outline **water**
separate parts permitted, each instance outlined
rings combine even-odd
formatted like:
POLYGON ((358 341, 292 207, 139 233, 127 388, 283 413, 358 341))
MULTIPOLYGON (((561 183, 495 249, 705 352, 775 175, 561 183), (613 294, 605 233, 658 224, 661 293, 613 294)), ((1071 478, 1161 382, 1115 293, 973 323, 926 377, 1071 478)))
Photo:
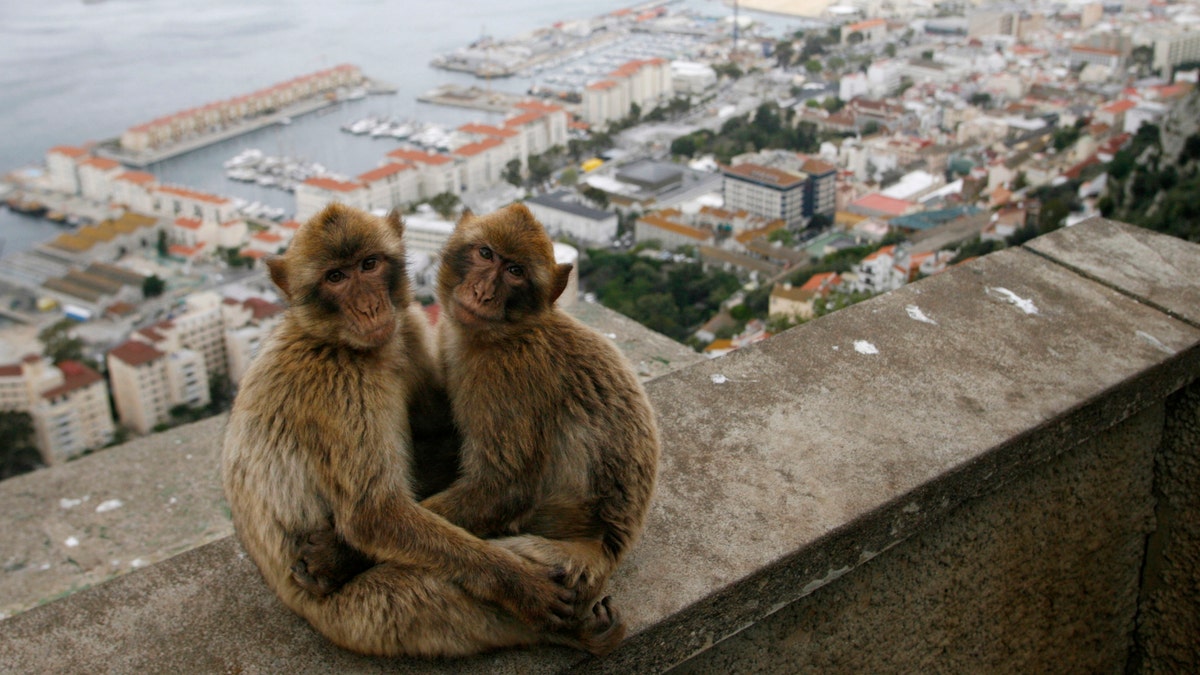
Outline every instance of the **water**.
MULTIPOLYGON (((221 164, 245 148, 256 147, 268 154, 287 155, 317 162, 336 172, 352 176, 374 168, 398 141, 352 136, 337 130, 340 125, 373 113, 455 126, 470 121, 498 122, 498 115, 417 103, 417 96, 441 84, 482 85, 505 91, 525 91, 531 81, 512 77, 484 83, 470 75, 437 70, 428 65, 433 56, 456 49, 486 33, 500 39, 511 38, 558 21, 588 18, 634 4, 623 0, 530 0, 403 3, 387 0, 345 0, 335 3, 318 0, 92 0, 0 0, 0 172, 43 161, 47 150, 56 145, 80 145, 120 135, 125 128, 182 109, 242 94, 300 75, 342 63, 358 64, 366 75, 396 85, 397 95, 369 97, 295 119, 290 126, 268 128, 148 167, 162 180, 293 210, 293 197, 287 192, 226 180, 221 164)), ((0 231, 6 255, 58 234, 58 226, 0 209, 0 231)), ((709 15, 726 15, 730 12, 716 0, 689 0, 683 5, 709 15)))

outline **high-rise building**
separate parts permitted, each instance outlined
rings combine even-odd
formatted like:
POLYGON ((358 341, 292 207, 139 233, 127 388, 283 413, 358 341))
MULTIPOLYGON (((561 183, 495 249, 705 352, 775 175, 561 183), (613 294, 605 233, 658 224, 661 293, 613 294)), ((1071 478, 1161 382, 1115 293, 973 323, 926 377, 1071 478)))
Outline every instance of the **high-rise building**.
POLYGON ((33 420, 37 445, 46 463, 50 464, 76 456, 87 450, 102 447, 112 440, 115 428, 108 400, 108 389, 102 376, 92 368, 76 361, 67 360, 55 365, 46 357, 31 355, 16 364, 0 365, 0 410, 27 412, 33 420))

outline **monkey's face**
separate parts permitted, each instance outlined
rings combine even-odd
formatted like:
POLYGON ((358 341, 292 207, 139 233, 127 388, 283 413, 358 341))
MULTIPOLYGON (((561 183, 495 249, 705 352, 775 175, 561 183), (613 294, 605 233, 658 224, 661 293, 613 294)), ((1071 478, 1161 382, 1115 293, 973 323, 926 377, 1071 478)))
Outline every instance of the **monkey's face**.
POLYGON ((523 205, 514 205, 483 217, 464 216, 447 245, 439 275, 439 293, 442 303, 452 318, 466 328, 484 328, 505 323, 518 323, 548 307, 553 300, 550 296, 554 270, 552 245, 544 230, 523 205))
POLYGON ((375 349, 387 343, 396 331, 397 308, 407 306, 409 298, 402 240, 403 223, 394 212, 385 220, 335 202, 303 225, 284 256, 268 261, 271 276, 289 301, 305 330, 327 341, 347 344, 356 349, 375 349))

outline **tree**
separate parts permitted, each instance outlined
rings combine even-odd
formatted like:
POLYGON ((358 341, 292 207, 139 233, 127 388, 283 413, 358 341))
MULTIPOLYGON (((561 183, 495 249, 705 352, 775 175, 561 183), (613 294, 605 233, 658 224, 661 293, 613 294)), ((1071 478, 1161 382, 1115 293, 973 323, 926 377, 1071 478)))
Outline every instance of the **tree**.
POLYGON ((460 202, 459 197, 450 192, 444 192, 436 195, 429 199, 429 203, 432 208, 443 217, 448 219, 453 216, 460 202))
POLYGON ((160 257, 167 257, 169 250, 168 240, 166 232, 163 230, 158 231, 157 250, 160 257))
POLYGON ((156 275, 150 275, 143 280, 142 288, 143 298, 159 297, 164 291, 166 286, 166 282, 156 275))
POLYGON ((813 75, 819 74, 822 70, 822 65, 820 61, 816 59, 810 59, 805 62, 804 66, 807 72, 813 75))
POLYGON ((544 182, 553 174, 554 166, 544 155, 534 155, 529 157, 528 163, 529 179, 531 184, 539 184, 544 182))
POLYGON ((582 195, 597 205, 602 209, 606 209, 609 203, 608 195, 604 191, 589 185, 582 190, 582 195))
POLYGON ((777 64, 781 68, 787 68, 791 63, 795 53, 794 46, 790 40, 782 40, 776 43, 775 50, 775 56, 777 64))
POLYGON ((692 135, 686 135, 675 139, 670 146, 670 151, 672 155, 692 158, 696 152, 696 142, 692 135))
POLYGON ((44 346, 43 354, 56 364, 66 360, 73 360, 88 363, 84 356, 84 349, 85 343, 80 339, 71 335, 71 330, 76 323, 68 318, 64 318, 42 330, 38 335, 38 339, 44 346))
POLYGON ((576 185, 578 181, 578 171, 573 167, 568 167, 562 171, 559 177, 559 183, 564 186, 570 187, 576 185))
POLYGON ((23 474, 44 466, 41 454, 35 444, 35 432, 31 416, 27 412, 3 411, 0 415, 0 480, 23 474))
POLYGON ((519 159, 513 159, 506 163, 505 167, 502 173, 504 180, 514 186, 520 186, 522 182, 521 171, 521 163, 519 159))
POLYGON ((990 93, 986 92, 974 92, 968 99, 968 103, 973 106, 986 109, 991 106, 992 98, 990 93))

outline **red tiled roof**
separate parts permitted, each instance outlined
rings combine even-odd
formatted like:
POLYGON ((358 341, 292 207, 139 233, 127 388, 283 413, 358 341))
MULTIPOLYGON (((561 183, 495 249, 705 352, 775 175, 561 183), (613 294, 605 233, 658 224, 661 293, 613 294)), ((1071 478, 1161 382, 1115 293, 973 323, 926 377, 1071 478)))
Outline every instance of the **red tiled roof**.
POLYGON ((130 340, 111 350, 110 355, 127 364, 133 366, 143 365, 164 356, 164 353, 143 342, 130 340))
POLYGON ((504 143, 498 138, 490 137, 477 142, 464 145, 453 151, 453 154, 466 157, 478 155, 488 150, 501 146, 504 143))
POLYGON ((852 202, 849 206, 875 211, 888 216, 898 216, 903 215, 914 206, 914 202, 888 197, 878 193, 873 193, 864 196, 852 202))
POLYGON ((121 167, 119 162, 110 159, 98 157, 92 157, 79 163, 82 166, 91 166, 101 170, 109 170, 121 167))
POLYGON ((247 298, 243 303, 243 306, 250 310, 255 318, 260 320, 283 312, 285 308, 277 304, 258 297, 247 298))
POLYGON ((55 146, 49 150, 49 154, 59 154, 77 159, 88 155, 88 151, 86 149, 72 146, 55 146))
POLYGON ((120 180, 142 185, 155 182, 157 178, 152 174, 140 171, 127 171, 117 176, 114 180, 120 180))
POLYGON ((731 175, 752 180, 763 183, 767 183, 779 188, 790 188, 805 182, 805 177, 792 173, 773 168, 750 163, 744 163, 730 167, 724 167, 724 171, 727 175, 731 175))
POLYGON ((203 224, 200 219, 183 217, 176 218, 175 224, 180 227, 191 230, 197 230, 201 228, 203 224))
POLYGON ((159 186, 153 189, 160 193, 164 193, 196 201, 201 201, 216 204, 227 204, 230 200, 224 197, 175 186, 159 186))
POLYGON ((304 180, 303 184, 318 188, 323 190, 341 192, 352 192, 363 188, 362 184, 342 181, 324 177, 315 177, 304 180))
POLYGON ((359 175, 357 178, 361 183, 370 183, 414 168, 412 165, 392 162, 359 175))
POLYGON ((458 129, 462 132, 493 137, 508 138, 517 136, 519 132, 509 129, 504 129, 493 126, 474 123, 461 125, 458 129))
POLYGON ((102 380, 102 376, 94 370, 79 362, 71 360, 66 360, 56 364, 64 376, 64 384, 43 392, 42 397, 46 399, 52 399, 93 384, 102 380))
POLYGON ((449 157, 440 154, 401 148, 388 153, 387 156, 394 159, 398 159, 418 164, 440 165, 452 161, 449 157))

